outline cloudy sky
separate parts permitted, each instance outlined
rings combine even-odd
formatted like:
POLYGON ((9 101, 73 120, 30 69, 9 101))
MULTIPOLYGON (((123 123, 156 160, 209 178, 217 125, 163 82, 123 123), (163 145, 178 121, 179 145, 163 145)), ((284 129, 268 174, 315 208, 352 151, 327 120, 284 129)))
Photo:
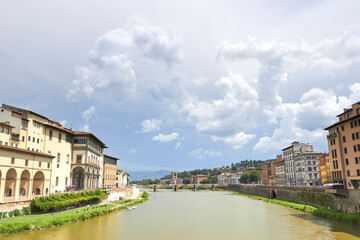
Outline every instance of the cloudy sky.
POLYGON ((315 150, 321 152, 327 151, 326 133, 323 129, 334 122, 342 109, 360 100, 360 1, 354 1, 199 1, 126 1, 114 0, 94 1, 90 0, 68 1, 2 1, 0 12, 0 64, 1 102, 33 110, 76 130, 91 131, 110 147, 106 153, 120 158, 119 167, 128 170, 180 170, 222 166, 245 159, 271 159, 294 140, 312 144, 315 150))

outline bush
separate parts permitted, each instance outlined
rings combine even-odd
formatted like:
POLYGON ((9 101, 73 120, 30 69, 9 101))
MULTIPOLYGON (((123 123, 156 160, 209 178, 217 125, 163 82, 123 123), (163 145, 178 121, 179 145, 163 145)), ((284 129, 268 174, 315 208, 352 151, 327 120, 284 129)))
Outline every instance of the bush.
POLYGON ((51 195, 47 197, 41 197, 33 199, 31 203, 31 212, 37 212, 41 211, 46 212, 50 210, 62 209, 70 206, 74 206, 97 203, 104 198, 105 194, 102 190, 96 189, 98 190, 92 190, 76 193, 70 193, 51 195))

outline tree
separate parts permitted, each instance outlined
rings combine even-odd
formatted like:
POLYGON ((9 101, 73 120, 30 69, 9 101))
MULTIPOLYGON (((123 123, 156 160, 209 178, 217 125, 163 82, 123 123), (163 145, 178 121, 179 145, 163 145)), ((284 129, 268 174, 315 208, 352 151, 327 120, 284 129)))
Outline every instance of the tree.
POLYGON ((247 172, 243 174, 242 175, 239 180, 241 184, 242 183, 249 183, 250 178, 250 174, 251 173, 247 172))
POLYGON ((189 177, 185 177, 187 178, 183 178, 183 184, 190 184, 191 182, 191 178, 189 177))
POLYGON ((259 183, 261 179, 261 177, 260 172, 256 171, 252 171, 250 174, 249 179, 250 182, 255 183, 259 183))

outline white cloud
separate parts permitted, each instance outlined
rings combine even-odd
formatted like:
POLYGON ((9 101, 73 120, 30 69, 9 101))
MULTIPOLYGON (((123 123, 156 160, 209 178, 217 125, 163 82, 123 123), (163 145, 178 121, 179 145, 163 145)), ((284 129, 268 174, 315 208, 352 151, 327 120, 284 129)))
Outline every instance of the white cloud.
POLYGON ((221 151, 207 150, 200 148, 192 151, 189 155, 201 159, 209 158, 213 157, 217 157, 222 155, 221 151))
POLYGON ((96 107, 94 105, 92 106, 88 109, 83 112, 82 113, 82 117, 87 121, 92 117, 93 117, 96 111, 96 107))
POLYGON ((150 132, 156 130, 160 130, 160 126, 162 122, 161 120, 152 119, 148 119, 143 121, 142 120, 141 126, 142 124, 142 131, 145 133, 150 132))
POLYGON ((278 105, 273 111, 269 112, 272 117, 273 122, 279 123, 278 129, 275 129, 272 136, 265 136, 261 137, 254 147, 254 150, 265 152, 274 149, 280 150, 281 149, 293 141, 296 140, 307 142, 311 141, 311 144, 323 145, 320 143, 326 143, 326 133, 323 129, 336 121, 336 115, 342 112, 343 108, 347 107, 359 100, 360 88, 359 82, 349 86, 351 93, 348 97, 342 96, 338 96, 331 90, 326 90, 315 88, 312 89, 302 95, 298 103, 286 103, 278 105))
POLYGON ((153 137, 152 140, 157 141, 163 142, 167 142, 172 141, 179 138, 179 134, 175 132, 167 135, 160 134, 158 135, 153 137))
POLYGON ((174 148, 175 149, 176 149, 180 148, 181 144, 181 142, 177 142, 174 148))
POLYGON ((218 141, 220 140, 227 144, 231 146, 235 149, 238 149, 248 142, 256 136, 255 134, 247 134, 243 132, 239 132, 235 134, 235 135, 223 137, 215 136, 211 136, 212 140, 214 141, 218 141))
POLYGON ((152 25, 143 20, 139 20, 138 22, 129 24, 124 28, 120 28, 112 30, 99 37, 90 51, 89 64, 90 65, 76 68, 76 78, 72 83, 67 95, 67 99, 72 102, 76 102, 83 97, 91 98, 95 92, 103 92, 112 93, 119 97, 126 95, 133 97, 137 91, 141 91, 145 86, 154 84, 141 82, 136 76, 135 66, 143 64, 144 60, 150 63, 162 64, 169 67, 178 62, 181 61, 180 40, 172 29, 168 29, 158 26, 152 25))
POLYGON ((90 128, 89 125, 86 124, 80 127, 80 131, 86 132, 90 132, 90 128))
POLYGON ((131 154, 137 154, 137 152, 136 148, 132 148, 128 150, 128 153, 131 154))

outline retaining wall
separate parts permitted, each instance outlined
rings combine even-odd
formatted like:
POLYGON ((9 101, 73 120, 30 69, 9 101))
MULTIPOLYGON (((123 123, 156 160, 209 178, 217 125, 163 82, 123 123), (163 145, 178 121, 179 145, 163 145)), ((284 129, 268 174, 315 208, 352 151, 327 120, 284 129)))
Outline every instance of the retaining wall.
POLYGON ((235 191, 241 193, 264 197, 270 198, 274 198, 289 201, 310 205, 318 207, 335 209, 340 210, 344 212, 360 212, 360 190, 342 190, 341 194, 328 193, 325 188, 294 187, 274 186, 252 185, 228 185, 229 190, 235 191))

